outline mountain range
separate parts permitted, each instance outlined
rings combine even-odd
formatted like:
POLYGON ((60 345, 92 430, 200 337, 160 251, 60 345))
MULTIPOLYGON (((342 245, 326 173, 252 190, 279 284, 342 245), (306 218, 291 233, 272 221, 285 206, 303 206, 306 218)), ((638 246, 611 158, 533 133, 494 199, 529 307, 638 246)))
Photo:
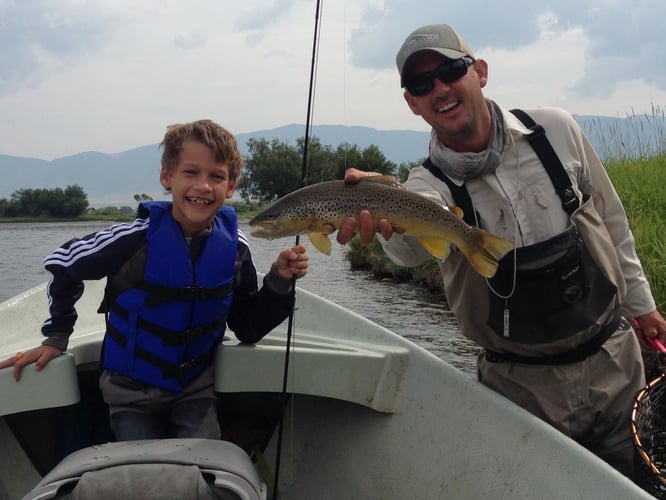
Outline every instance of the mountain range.
MULTIPOLYGON (((4 180, 0 184, 0 198, 9 198, 14 191, 24 188, 44 188, 49 189, 76 184, 82 186, 92 206, 131 206, 135 205, 134 194, 146 194, 156 199, 165 199, 159 181, 159 174, 161 153, 157 143, 113 154, 94 152, 85 152, 48 161, 34 158, 12 156, 0 154, 0 171, 4 180)), ((575 116, 602 158, 608 157, 620 151, 621 156, 644 155, 664 152, 665 117, 635 115, 627 118, 615 118, 596 116, 575 116)), ((421 160, 427 155, 430 133, 410 130, 379 130, 362 126, 314 125, 310 135, 318 138, 322 144, 336 147, 342 143, 356 145, 361 149, 375 144, 388 160, 398 164, 421 160)), ((247 133, 236 134, 242 155, 247 155, 247 142, 249 138, 271 140, 276 139, 295 146, 297 139, 304 136, 305 125, 292 124, 276 128, 247 133)))

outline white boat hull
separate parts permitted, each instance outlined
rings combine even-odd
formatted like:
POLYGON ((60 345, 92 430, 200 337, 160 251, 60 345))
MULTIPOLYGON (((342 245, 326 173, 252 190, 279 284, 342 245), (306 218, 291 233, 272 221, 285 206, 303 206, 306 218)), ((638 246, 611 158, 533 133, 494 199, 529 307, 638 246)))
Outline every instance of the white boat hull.
MULTIPOLYGON (((622 499, 651 497, 601 460, 548 425, 411 342, 351 312, 299 289, 289 364, 288 388, 292 394, 286 406, 279 472, 279 499, 432 499, 449 498, 622 499)), ((38 374, 28 366, 20 383, 13 382, 11 369, 0 370, 0 438, 3 449, 0 471, 0 498, 19 498, 32 489, 52 465, 48 459, 37 460, 20 431, 48 408, 76 408, 79 397, 88 398, 90 389, 78 391, 82 374, 96 374, 104 325, 102 316, 95 313, 102 294, 102 283, 87 283, 87 290, 77 308, 80 315, 68 354, 54 361, 38 374)), ((218 351, 216 361, 216 386, 221 398, 236 396, 271 402, 282 389, 287 321, 255 346, 240 346, 230 337, 218 351)), ((0 305, 0 359, 41 343, 40 324, 47 315, 45 293, 42 285, 0 305)), ((275 469, 278 432, 269 434, 263 456, 270 469, 275 469)), ((272 479, 263 479, 270 488, 272 479)))

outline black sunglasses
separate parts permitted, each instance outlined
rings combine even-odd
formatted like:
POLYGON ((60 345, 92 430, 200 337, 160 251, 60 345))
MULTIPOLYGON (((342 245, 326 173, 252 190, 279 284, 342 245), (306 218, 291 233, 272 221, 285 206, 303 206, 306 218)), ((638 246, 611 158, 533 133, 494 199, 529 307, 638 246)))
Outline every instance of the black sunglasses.
POLYGON ((455 82, 464 76, 468 72, 468 67, 474 63, 473 59, 469 57, 463 57, 450 62, 446 62, 433 70, 413 75, 405 84, 405 88, 413 96, 418 97, 426 95, 433 90, 435 77, 446 84, 455 82))

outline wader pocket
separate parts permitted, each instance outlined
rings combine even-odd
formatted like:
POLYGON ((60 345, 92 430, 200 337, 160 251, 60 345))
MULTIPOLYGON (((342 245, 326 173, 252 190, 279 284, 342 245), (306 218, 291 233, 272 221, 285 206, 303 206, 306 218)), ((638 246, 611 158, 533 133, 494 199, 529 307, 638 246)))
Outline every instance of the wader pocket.
POLYGON ((603 274, 592 258, 573 225, 564 232, 548 240, 516 250, 514 271, 514 257, 513 252, 503 258, 496 274, 489 282, 496 293, 490 290, 490 315, 488 323, 498 335, 513 341, 525 343, 545 343, 570 336, 592 325, 603 314, 614 297, 616 288, 603 274), (497 295, 508 296, 509 324, 508 338, 504 334, 504 311, 507 307, 507 301, 497 295))

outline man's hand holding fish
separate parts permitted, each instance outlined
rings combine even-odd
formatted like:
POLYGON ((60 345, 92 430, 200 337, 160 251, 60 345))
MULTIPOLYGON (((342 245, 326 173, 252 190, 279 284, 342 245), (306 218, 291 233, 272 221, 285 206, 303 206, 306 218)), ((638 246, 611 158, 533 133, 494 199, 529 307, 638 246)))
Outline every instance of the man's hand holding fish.
MULTIPOLYGON (((374 237, 375 231, 372 218, 372 214, 367 210, 361 210, 358 215, 358 227, 357 229, 356 219, 352 217, 345 219, 338 230, 337 241, 342 245, 346 245, 358 231, 362 245, 368 245, 374 237)), ((364 177, 375 176, 380 174, 373 172, 366 172, 353 168, 349 168, 345 174, 345 183, 350 184, 356 184, 364 177)), ((385 219, 378 220, 379 232, 385 240, 389 240, 393 233, 392 227, 389 221, 385 219)))

